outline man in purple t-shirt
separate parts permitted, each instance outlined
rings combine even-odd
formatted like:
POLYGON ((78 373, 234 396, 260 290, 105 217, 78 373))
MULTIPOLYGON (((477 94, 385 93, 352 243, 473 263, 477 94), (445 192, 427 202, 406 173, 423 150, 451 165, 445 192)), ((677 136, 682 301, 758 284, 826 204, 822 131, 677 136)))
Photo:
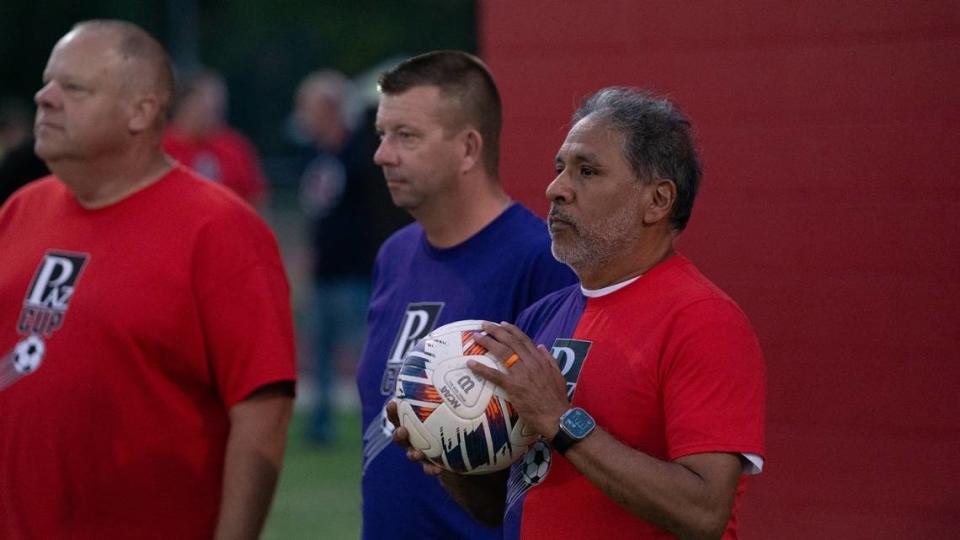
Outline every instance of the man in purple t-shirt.
POLYGON ((357 374, 363 412, 363 538, 472 539, 500 538, 501 529, 481 526, 449 498, 436 479, 423 476, 419 466, 406 460, 403 448, 391 444, 392 424, 385 419, 384 406, 393 396, 397 372, 408 348, 436 327, 460 319, 514 320, 520 311, 543 296, 576 280, 571 272, 552 258, 545 223, 506 195, 498 178, 498 144, 501 121, 500 97, 491 74, 479 59, 462 52, 440 51, 411 58, 380 77, 381 98, 375 124, 382 140, 373 160, 382 167, 393 202, 410 213, 416 221, 387 239, 377 257, 368 321, 370 334, 357 374))

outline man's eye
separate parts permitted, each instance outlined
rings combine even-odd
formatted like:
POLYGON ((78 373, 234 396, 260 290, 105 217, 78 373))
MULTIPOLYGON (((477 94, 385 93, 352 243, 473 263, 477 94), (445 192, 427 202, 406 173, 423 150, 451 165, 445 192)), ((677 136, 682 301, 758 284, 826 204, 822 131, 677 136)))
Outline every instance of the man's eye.
POLYGON ((595 173, 594 169, 593 169, 589 167, 581 167, 580 172, 581 176, 586 177, 590 177, 594 175, 595 173))
POLYGON ((558 175, 560 175, 564 170, 565 169, 563 165, 558 163, 555 167, 555 173, 558 175))

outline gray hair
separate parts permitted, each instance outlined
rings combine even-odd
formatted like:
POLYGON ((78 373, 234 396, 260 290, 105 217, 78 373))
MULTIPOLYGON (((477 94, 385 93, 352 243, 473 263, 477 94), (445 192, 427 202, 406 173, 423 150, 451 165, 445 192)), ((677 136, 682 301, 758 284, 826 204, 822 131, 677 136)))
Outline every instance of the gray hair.
POLYGON ((677 196, 671 212, 670 223, 672 228, 679 232, 685 228, 690 218, 702 174, 700 162, 694 140, 690 121, 673 103, 648 91, 625 87, 607 87, 586 98, 571 118, 573 124, 594 113, 607 119, 612 127, 624 135, 623 155, 636 175, 644 182, 650 182, 658 178, 672 180, 676 186, 677 196))

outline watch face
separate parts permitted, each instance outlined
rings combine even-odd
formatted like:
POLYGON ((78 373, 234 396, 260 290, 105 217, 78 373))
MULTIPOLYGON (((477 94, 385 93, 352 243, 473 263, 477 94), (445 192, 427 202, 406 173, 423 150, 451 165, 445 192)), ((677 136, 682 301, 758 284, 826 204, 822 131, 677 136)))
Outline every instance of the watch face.
POLYGON ((593 418, 581 408, 573 408, 563 415, 562 421, 562 425, 565 431, 573 438, 580 439, 587 436, 595 427, 595 422, 593 418))

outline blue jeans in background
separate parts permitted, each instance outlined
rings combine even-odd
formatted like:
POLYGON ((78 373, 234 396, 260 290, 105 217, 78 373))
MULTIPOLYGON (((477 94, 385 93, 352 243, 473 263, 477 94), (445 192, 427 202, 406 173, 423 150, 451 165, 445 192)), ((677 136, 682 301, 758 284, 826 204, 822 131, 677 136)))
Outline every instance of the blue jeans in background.
POLYGON ((370 291, 370 279, 366 277, 347 277, 315 281, 314 308, 315 349, 313 353, 312 378, 316 388, 317 397, 306 428, 306 436, 309 442, 323 444, 332 443, 336 436, 333 417, 335 388, 337 384, 340 360, 348 362, 351 367, 355 367, 363 348, 366 332, 366 317, 370 291))

